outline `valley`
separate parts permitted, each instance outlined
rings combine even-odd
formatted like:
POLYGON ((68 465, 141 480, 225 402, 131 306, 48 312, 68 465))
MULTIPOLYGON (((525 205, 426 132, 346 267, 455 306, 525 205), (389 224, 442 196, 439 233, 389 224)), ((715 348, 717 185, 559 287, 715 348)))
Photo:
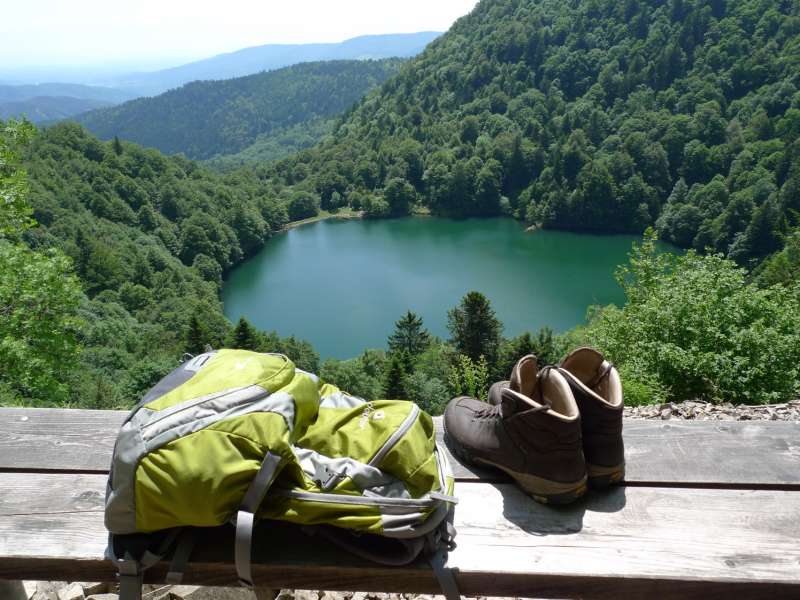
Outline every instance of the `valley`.
POLYGON ((780 402, 800 394, 800 8, 780 0, 633 0, 624 4, 607 0, 484 0, 413 58, 309 63, 226 81, 193 83, 159 96, 89 113, 84 122, 107 142, 73 122, 31 130, 25 124, 6 123, 0 138, 0 186, 8 200, 0 211, 2 263, 0 293, 3 402, 126 407, 186 353, 227 346, 290 354, 298 365, 367 398, 400 393, 436 413, 444 397, 465 391, 479 395, 484 382, 506 376, 514 358, 531 351, 551 362, 579 344, 597 346, 619 366, 630 404, 692 399, 754 403, 780 402), (337 212, 364 214, 364 221, 314 223, 277 236, 287 224, 337 212), (313 283, 326 282, 330 303, 317 304, 313 283), (373 281, 383 292, 354 302, 373 281), (391 340, 415 338, 411 352, 391 340), (275 287, 291 290, 288 299, 271 296, 275 287), (664 241, 687 252, 661 252, 664 241), (546 262, 551 248, 559 248, 558 260, 546 262))

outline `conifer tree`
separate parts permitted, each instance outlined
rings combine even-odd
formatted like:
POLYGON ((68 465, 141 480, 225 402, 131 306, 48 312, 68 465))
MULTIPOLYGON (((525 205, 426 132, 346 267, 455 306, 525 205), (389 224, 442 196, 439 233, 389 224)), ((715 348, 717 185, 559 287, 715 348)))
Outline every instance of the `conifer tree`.
POLYGON ((123 153, 123 149, 120 141, 118 137, 114 135, 113 143, 113 147, 114 153, 118 156, 119 156, 123 153))
POLYGON ((257 350, 259 345, 258 332, 244 317, 241 316, 233 332, 231 343, 231 347, 236 349, 257 350))
POLYGON ((422 318, 409 310, 408 313, 395 323, 395 329, 388 339, 388 345, 390 353, 406 352, 410 357, 418 356, 430 346, 431 340, 429 332, 424 328, 422 318))
POLYGON ((406 366, 406 359, 407 355, 403 352, 398 352, 391 357, 386 373, 385 390, 385 395, 387 399, 401 399, 406 396, 403 381, 407 373, 406 366))
POLYGON ((451 342, 458 352, 467 356, 473 361, 477 361, 484 355, 492 368, 496 364, 501 338, 502 326, 490 304, 489 300, 482 294, 476 291, 471 291, 465 295, 460 304, 448 312, 448 329, 451 334, 451 342))
POLYGON ((193 354, 200 354, 204 351, 206 334, 195 314, 193 314, 190 319, 187 335, 186 348, 186 352, 193 354))

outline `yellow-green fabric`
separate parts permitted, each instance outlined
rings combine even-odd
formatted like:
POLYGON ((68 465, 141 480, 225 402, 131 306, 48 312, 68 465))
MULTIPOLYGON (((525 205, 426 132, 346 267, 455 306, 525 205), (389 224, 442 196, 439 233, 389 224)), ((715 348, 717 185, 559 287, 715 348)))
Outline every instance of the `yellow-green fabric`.
POLYGON ((118 494, 113 502, 107 500, 106 523, 123 523, 111 533, 149 532, 180 526, 218 526, 232 519, 267 453, 281 457, 280 470, 258 513, 259 517, 284 520, 308 525, 325 524, 372 533, 386 533, 387 522, 395 530, 425 519, 441 500, 431 492, 452 494, 452 478, 443 473, 437 456, 432 418, 410 402, 390 400, 365 401, 351 396, 299 369, 286 357, 236 350, 222 350, 214 354, 190 377, 137 409, 123 426, 115 452, 110 489, 118 494), (134 524, 124 515, 109 519, 109 510, 130 511, 135 517, 134 524), (126 501, 126 484, 132 488, 130 501, 126 501), (131 472, 130 483, 121 478, 131 472))
POLYGON ((295 375, 294 365, 285 356, 257 353, 238 350, 220 350, 203 367, 196 376, 163 396, 146 404, 145 408, 153 410, 161 410, 214 393, 249 385, 258 385, 271 392, 278 390, 291 382, 295 375))
POLYGON ((318 418, 307 430, 305 435, 296 443, 299 447, 312 448, 321 454, 328 456, 349 456, 363 463, 368 463, 394 432, 405 421, 412 409, 412 403, 386 400, 378 400, 350 409, 320 408, 318 418))

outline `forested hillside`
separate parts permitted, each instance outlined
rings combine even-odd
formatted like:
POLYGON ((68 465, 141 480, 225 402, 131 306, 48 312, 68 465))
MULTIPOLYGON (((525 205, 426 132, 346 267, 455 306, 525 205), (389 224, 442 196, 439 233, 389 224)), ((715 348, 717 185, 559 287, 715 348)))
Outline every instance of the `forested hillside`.
POLYGON ((228 80, 194 82, 152 98, 140 98, 112 108, 90 112, 75 119, 103 139, 120 138, 158 149, 169 154, 182 153, 191 158, 202 159, 245 152, 244 157, 268 159, 310 146, 330 129, 320 125, 341 113, 368 92, 398 72, 401 59, 304 63, 281 69, 228 80), (278 151, 265 151, 272 140, 279 140, 278 151))
MULTIPOLYGON (((739 402, 779 402, 800 394, 800 19, 798 3, 778 0, 646 1, 483 0, 474 11, 338 120, 334 132, 319 145, 280 162, 218 175, 183 157, 170 157, 125 141, 101 142, 74 123, 44 129, 27 145, 17 126, 0 125, 0 356, 0 401, 111 406, 130 404, 186 352, 199 353, 206 344, 286 352, 301 366, 364 397, 401 396, 437 411, 449 396, 464 393, 483 395, 489 382, 506 376, 515 359, 531 350, 550 362, 577 345, 594 344, 619 366, 630 403, 701 398, 739 402), (349 204, 373 217, 403 215, 420 204, 439 214, 455 216, 513 215, 534 225, 602 232, 640 232, 653 225, 662 238, 696 249, 680 257, 657 253, 651 232, 617 275, 628 299, 623 307, 591 307, 586 326, 556 337, 547 329, 506 340, 486 297, 472 291, 448 314, 450 340, 433 340, 416 314, 401 318, 386 351, 368 351, 351 361, 320 361, 308 344, 254 331, 243 319, 235 328, 223 317, 218 293, 223 275, 286 223, 349 204), (14 159, 22 150, 30 192, 14 159), (28 219, 27 198, 38 227, 28 219)), ((186 116, 198 127, 192 138, 222 140, 235 151, 251 136, 201 98, 174 107, 177 124, 186 116)), ((273 85, 293 119, 296 100, 311 88, 273 85)), ((240 115, 260 114, 245 102, 242 109, 240 115)), ((163 133, 144 119, 142 129, 163 133)), ((316 94, 335 96, 322 85, 316 94)))
POLYGON ((324 208, 334 193, 375 215, 402 214, 416 200, 442 215, 462 216, 507 213, 545 227, 606 232, 640 232, 654 223, 664 239, 703 251, 710 247, 746 264, 780 248, 782 235, 798 224, 800 201, 800 4, 786 0, 626 0, 559 1, 485 0, 340 122, 334 137, 312 150, 287 160, 273 171, 283 180, 317 192, 324 208))
MULTIPOLYGON (((7 370, 17 366, 23 376, 14 377, 11 391, 4 389, 0 377, 0 395, 45 399, 52 403, 77 402, 87 406, 125 405, 173 367, 183 352, 201 352, 206 343, 218 347, 231 344, 232 327, 224 318, 218 294, 223 272, 257 249, 288 221, 285 199, 268 184, 243 174, 222 178, 180 157, 173 158, 127 143, 101 142, 74 124, 60 124, 36 135, 27 146, 22 146, 35 227, 25 230, 24 240, 35 252, 65 254, 70 260, 59 265, 61 272, 77 274, 83 297, 77 300, 73 289, 70 322, 74 338, 69 360, 31 362, 38 349, 25 347, 29 332, 13 331, 1 342, 7 370), (24 358, 17 364, 7 359, 9 350, 24 358)), ((49 309, 37 307, 53 294, 52 283, 21 266, 10 274, 11 262, 0 270, 0 304, 22 302, 20 318, 34 319, 33 340, 49 327, 49 309), (18 289, 27 283, 32 289, 18 289)), ((268 335, 267 343, 299 358, 309 368, 316 368, 316 355, 308 345, 268 335)), ((14 161, 0 154, 0 166, 13 173, 14 161)))

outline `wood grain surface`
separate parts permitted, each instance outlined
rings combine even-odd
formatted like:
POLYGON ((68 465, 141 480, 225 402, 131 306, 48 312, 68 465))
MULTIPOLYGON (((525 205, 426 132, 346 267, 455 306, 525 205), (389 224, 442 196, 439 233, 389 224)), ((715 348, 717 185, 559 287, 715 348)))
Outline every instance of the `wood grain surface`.
MULTIPOLYGON (((718 487, 734 489, 753 489, 800 490, 800 423, 774 422, 721 422, 637 421, 625 421, 624 432, 627 466, 626 480, 629 485, 690 487, 718 487)), ((117 432, 127 413, 123 411, 107 411, 0 408, 0 471, 107 473, 117 432)), ((500 472, 462 464, 448 452, 457 479, 465 481, 508 482, 508 478, 500 472)), ((441 418, 436 417, 437 432, 441 442, 442 436, 441 418)))
MULTIPOLYGON (((453 462, 460 502, 456 509, 457 547, 449 556, 463 594, 563 598, 760 598, 800 598, 800 424, 757 422, 664 422, 630 421, 625 424, 627 485, 605 493, 591 492, 583 501, 558 509, 533 503, 501 474, 453 462)), ((116 435, 126 412, 41 409, 0 409, 0 579, 114 580, 114 567, 103 557, 107 536, 102 522, 106 477, 116 435)), ((265 522, 258 527, 254 573, 258 584, 265 587, 431 593, 440 592, 429 567, 423 562, 402 568, 384 567, 357 559, 286 524, 265 522)), ((206 529, 186 575, 186 584, 233 585, 237 580, 231 558, 232 528, 206 529)), ((147 574, 151 582, 163 581, 167 565, 159 565, 147 574)), ((441 418, 435 419, 441 440, 441 418)))
MULTIPOLYGON (((734 592, 736 598, 800 598, 800 494, 795 492, 622 487, 606 493, 591 493, 586 500, 565 508, 551 508, 534 503, 512 485, 460 481, 455 489, 460 501, 456 510, 457 546, 449 560, 465 595, 499 595, 612 598, 650 594, 668 598, 722 598, 734 592)), ((102 517, 105 476, 91 475, 3 473, 0 482, 0 578, 112 580, 114 569, 103 557, 106 540, 102 517)), ((258 530, 254 571, 260 585, 276 588, 348 589, 433 593, 439 590, 428 567, 424 563, 402 568, 386 568, 350 557, 316 538, 309 538, 287 524, 264 523, 258 530)), ((207 530, 187 574, 185 583, 231 585, 237 579, 231 562, 232 530, 227 527, 207 530)), ((164 577, 165 564, 149 573, 154 582, 164 577)))

